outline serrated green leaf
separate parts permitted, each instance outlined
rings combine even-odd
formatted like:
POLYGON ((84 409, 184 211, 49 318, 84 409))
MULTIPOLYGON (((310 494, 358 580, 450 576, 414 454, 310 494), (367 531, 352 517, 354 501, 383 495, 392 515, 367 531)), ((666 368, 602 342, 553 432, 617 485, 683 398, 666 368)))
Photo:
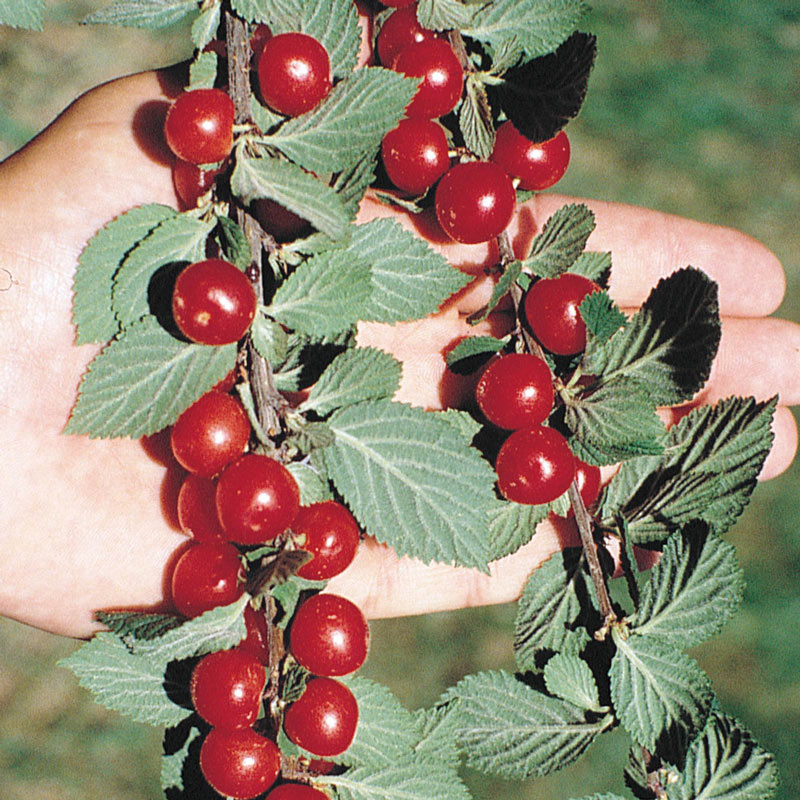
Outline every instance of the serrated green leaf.
POLYGON ((112 278, 129 252, 134 248, 136 244, 162 223, 177 216, 177 212, 169 206, 151 204, 133 208, 110 221, 90 239, 80 255, 74 281, 73 321, 77 329, 76 344, 107 342, 115 336, 119 327, 112 305, 112 278))
POLYGON ((594 794, 580 799, 582 800, 626 800, 626 798, 614 793, 596 793, 594 794))
POLYGON ((43 30, 43 13, 45 5, 44 0, 0 0, 0 25, 7 25, 12 27, 39 31, 43 30))
POLYGON ((218 57, 216 53, 212 52, 199 52, 190 64, 189 71, 189 85, 186 90, 194 90, 202 88, 213 88, 216 80, 218 67, 218 57))
POLYGON ((590 594, 587 577, 582 565, 582 548, 565 548, 561 553, 557 553, 532 572, 520 598, 515 622, 514 645, 516 661, 520 671, 537 669, 537 654, 543 650, 563 650, 569 639, 579 646, 588 640, 588 634, 581 625, 587 615, 583 605, 590 594))
POLYGON ((359 715, 355 738, 345 753, 337 757, 337 762, 350 766, 368 766, 379 769, 411 757, 418 738, 418 732, 412 715, 386 687, 369 679, 357 676, 343 680, 353 693, 358 705, 359 715))
POLYGON ((454 769, 458 768, 460 759, 456 741, 455 714, 449 713, 458 700, 452 702, 438 705, 430 709, 419 709, 414 712, 414 716, 419 732, 419 738, 414 748, 415 757, 420 760, 430 760, 443 762, 454 769))
POLYGON ((463 339, 445 355, 447 366, 460 374, 470 374, 487 361, 493 355, 501 351, 508 343, 504 340, 489 336, 470 336, 463 339))
POLYGON ((555 277, 567 270, 584 250, 588 239, 595 227, 595 216, 584 204, 571 204, 560 208, 549 217, 539 234, 534 238, 529 256, 524 261, 523 265, 525 270, 543 278, 555 277))
POLYGON ((480 314, 468 316, 468 322, 471 324, 476 324, 485 320, 489 315, 497 306, 502 299, 511 289, 514 283, 518 281, 522 273, 522 262, 518 261, 513 261, 506 268, 495 284, 488 302, 480 314))
POLYGON ((613 658, 609 674, 612 701, 620 722, 636 742, 653 752, 657 747, 674 758, 680 750, 705 724, 713 697, 710 680, 697 663, 661 637, 632 635, 626 639, 615 627, 612 634, 617 650, 613 658))
POLYGON ((513 40, 520 51, 528 59, 551 53, 574 32, 579 21, 588 8, 582 0, 496 0, 477 9, 470 24, 462 29, 462 33, 487 44, 492 48, 499 48, 513 40))
POLYGON ((378 67, 367 67, 354 72, 334 87, 326 99, 314 110, 288 121, 277 131, 264 139, 266 143, 279 149, 293 161, 310 171, 320 173, 336 172, 350 169, 365 158, 376 153, 385 134, 397 125, 417 88, 417 79, 407 78, 398 73, 378 67))
POLYGON ((598 689, 593 675, 587 663, 576 654, 564 653, 557 653, 547 660, 544 670, 544 680, 548 692, 586 711, 601 711, 598 689))
POLYGON ((125 644, 113 634, 103 632, 96 635, 71 655, 59 662, 61 666, 67 667, 76 675, 81 686, 91 692, 95 701, 107 708, 120 712, 136 721, 156 725, 175 725, 192 713, 191 709, 182 708, 171 701, 165 690, 165 662, 132 653, 125 644))
POLYGON ((707 381, 720 339, 720 324, 717 285, 699 270, 690 267, 678 271, 660 281, 625 329, 621 330, 603 345, 588 341, 582 367, 585 374, 595 375, 601 385, 623 377, 635 378, 646 390, 655 405, 669 405, 690 399, 707 381))
POLYGON ((280 364, 285 360, 288 349, 288 335, 282 326, 276 322, 258 312, 251 327, 250 334, 253 344, 260 355, 271 364, 280 364))
POLYGON ((588 251, 580 254, 568 271, 586 277, 602 286, 606 285, 612 264, 612 257, 610 252, 602 252, 588 251))
POLYGON ((240 270, 245 271, 250 265, 253 259, 252 253, 248 239, 242 228, 228 216, 221 216, 217 218, 220 236, 220 242, 226 259, 237 266, 240 270))
POLYGON ((176 751, 162 754, 161 769, 161 786, 165 792, 173 787, 183 791, 183 768, 191 746, 200 734, 199 728, 192 726, 182 746, 176 751))
POLYGON ((482 428, 483 426, 478 422, 467 412, 456 409, 450 408, 429 412, 434 414, 448 423, 464 437, 465 442, 469 443, 482 428))
POLYGON ((82 24, 112 24, 139 28, 156 29, 164 27, 177 22, 190 13, 198 9, 198 0, 117 0, 109 5, 90 14, 82 20, 82 24))
POLYGON ((180 625, 182 621, 180 617, 170 614, 151 613, 120 611, 97 611, 94 618, 105 626, 127 644, 135 644, 135 640, 155 638, 180 625))
POLYGON ((336 443, 322 451, 329 476, 363 527, 380 541, 387 543, 400 555, 411 555, 428 563, 432 561, 454 563, 486 569, 488 552, 488 511, 494 499, 494 471, 449 423, 420 409, 388 401, 371 401, 336 411, 328 421, 336 436, 336 443))
POLYGON ((185 343, 171 336, 150 316, 128 328, 92 361, 80 384, 78 397, 65 430, 68 434, 86 434, 93 438, 140 437, 154 433, 173 423, 185 409, 227 375, 234 366, 236 358, 236 344, 216 347, 185 343))
POLYGON ((221 6, 218 2, 201 10, 199 15, 193 22, 191 30, 191 38, 194 45, 197 50, 201 50, 213 39, 220 24, 221 18, 221 6))
POLYGON ((349 329, 362 317, 370 296, 370 272, 368 264, 355 258, 346 250, 331 250, 316 255, 298 267, 277 290, 268 309, 270 316, 299 332, 314 336, 329 336, 349 329))
POLYGON ((269 17, 269 9, 272 4, 266 0, 231 0, 231 8, 243 18, 249 22, 265 22, 269 17))
POLYGON ((646 388, 631 378, 618 377, 614 382, 607 383, 592 391, 586 390, 566 398, 564 420, 573 435, 569 442, 576 455, 591 464, 600 465, 612 464, 635 456, 661 454, 664 450, 663 440, 665 433, 664 425, 656 413, 656 408, 646 388))
POLYGON ((429 30, 438 30, 463 29, 469 27, 473 20, 477 9, 476 4, 468 5, 457 0, 419 0, 417 11, 417 17, 421 26, 429 30))
POLYGON ((309 222, 317 229, 334 239, 343 238, 348 232, 350 214, 335 191, 315 177, 296 165, 268 157, 252 158, 246 155, 243 149, 238 148, 235 166, 231 176, 231 190, 247 204, 258 198, 272 199, 309 222))
POLYGON ((665 546, 658 564, 652 569, 649 580, 642 592, 639 608, 630 620, 634 633, 641 635, 659 635, 679 649, 684 649, 696 645, 718 632, 738 607, 744 588, 743 576, 736 559, 735 548, 707 530, 704 525, 696 525, 670 537, 665 546))
POLYGON ((403 228, 396 221, 389 219, 377 219, 353 229, 351 242, 346 251, 351 258, 360 258, 371 267, 372 284, 370 300, 364 312, 363 320, 389 323, 420 319, 436 311, 447 298, 467 285, 473 278, 453 267, 426 242, 403 228))
POLYGON ((757 478, 772 444, 771 423, 777 400, 760 403, 753 398, 731 397, 713 406, 704 406, 694 409, 666 432, 664 457, 640 459, 624 464, 609 486, 601 508, 602 519, 607 520, 621 514, 626 518, 630 536, 636 544, 664 540, 670 533, 691 520, 704 520, 718 534, 724 533, 743 511, 757 483, 757 478))
POLYGON ((495 560, 515 552, 530 541, 535 532, 536 526, 548 516, 550 504, 534 505, 525 505, 509 502, 497 502, 490 515, 490 560, 495 560))
POLYGON ((627 318, 605 291, 595 291, 586 296, 579 306, 579 312, 586 326, 588 336, 592 337, 598 344, 602 344, 618 331, 627 325, 627 318))
POLYGON ((444 695, 447 699, 456 698, 458 702, 453 709, 460 744, 468 765, 485 773, 516 779, 548 774, 574 761, 585 751, 597 735, 613 722, 611 715, 590 722, 581 709, 560 699, 547 696, 527 685, 508 672, 500 670, 467 676, 444 695))
POLYGON ((691 744, 679 782, 666 786, 668 800, 767 800, 774 796, 778 783, 778 772, 773 756, 757 744, 750 733, 737 720, 713 711, 702 734, 691 744))
POLYGON ((331 499, 333 496, 327 482, 326 476, 320 474, 316 467, 304 462, 291 462, 286 465, 299 486, 301 504, 306 505, 331 499))
POLYGON ((336 178, 332 187, 347 211, 351 219, 355 219, 360 204, 368 188, 375 179, 376 160, 372 158, 365 158, 349 169, 341 172, 336 178))
POLYGON ((465 146, 481 159, 488 160, 494 147, 495 133, 490 104, 483 85, 476 73, 467 73, 463 101, 459 109, 458 116, 459 128, 462 134, 465 146))
POLYGON ((171 273, 165 279, 166 286, 181 265, 204 259, 206 241, 213 227, 213 223, 203 221, 184 213, 169 218, 157 226, 129 252, 115 276, 112 297, 115 314, 123 328, 157 310, 150 307, 149 296, 152 280, 157 279, 156 273, 165 268, 171 273))
POLYGON ((398 389, 402 373, 402 364, 391 355, 375 348, 359 348, 347 349, 330 363, 311 390, 307 399, 300 405, 300 410, 308 410, 312 409, 321 415, 325 415, 338 408, 367 400, 390 399, 398 389))

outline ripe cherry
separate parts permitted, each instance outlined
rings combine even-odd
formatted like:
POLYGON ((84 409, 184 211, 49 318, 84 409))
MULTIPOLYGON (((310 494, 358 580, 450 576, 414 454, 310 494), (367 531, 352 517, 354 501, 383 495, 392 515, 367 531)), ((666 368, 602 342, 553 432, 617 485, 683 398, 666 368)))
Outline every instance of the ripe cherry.
POLYGON ((265 664, 269 663, 269 648, 267 620, 263 610, 255 609, 252 605, 248 605, 243 613, 246 629, 246 637, 237 645, 236 649, 249 653, 260 663, 265 664))
POLYGON ((178 462, 187 470, 203 477, 212 477, 243 453, 249 440, 251 429, 247 413, 241 403, 231 395, 211 390, 201 397, 181 414, 172 427, 170 439, 173 454, 178 462))
POLYGON ((342 572, 354 559, 360 540, 360 530, 353 516, 346 507, 335 501, 330 500, 301 507, 291 526, 294 533, 305 535, 305 541, 299 545, 315 557, 298 570, 298 575, 309 580, 325 580, 342 572))
POLYGON ((236 800, 246 800, 264 793, 275 781, 280 773, 280 751, 274 742, 258 734, 251 728, 232 730, 212 728, 203 742, 200 752, 200 766, 205 779, 215 791, 224 796, 236 800))
POLYGON ((310 785, 295 783, 287 783, 281 785, 270 791, 264 800, 329 800, 328 795, 310 785))
POLYGON ((437 34, 433 31, 423 28, 419 23, 417 17, 417 4, 413 3, 395 11, 384 22, 378 34, 376 42, 380 63, 387 68, 393 68, 393 64, 397 56, 405 49, 414 43, 437 38, 437 34))
POLYGON ((257 302, 255 291, 244 273, 231 263, 220 259, 208 259, 186 266, 178 276, 173 290, 172 303, 173 318, 180 331, 193 342, 208 345, 223 345, 237 342, 248 330, 256 314, 257 302))
POLYGON ((234 105, 232 99, 223 90, 213 89, 198 89, 181 94, 173 103, 167 113, 164 125, 164 132, 167 144, 172 152, 179 158, 193 164, 210 164, 223 160, 231 151, 233 139, 234 105))
POLYGON ((479 407, 488 420, 499 427, 512 430, 542 423, 553 409, 554 391, 550 370, 545 361, 535 355, 523 353, 511 353, 492 361, 482 374, 476 388, 476 399, 479 407))
POLYGON ((447 170, 450 164, 446 134, 442 126, 433 120, 423 119, 403 119, 398 126, 386 134, 381 145, 381 155, 388 177, 397 188, 415 195, 422 194, 438 180, 447 170))
POLYGON ((213 652, 203 657, 194 667, 190 684, 190 694, 195 710, 207 722, 216 728, 234 729, 250 727, 256 722, 261 706, 262 695, 266 684, 266 671, 264 665, 250 654, 237 648, 213 652))
POLYGON ((407 116, 430 119, 443 116, 453 110, 461 96, 463 85, 463 68, 449 43, 442 39, 435 38, 411 44, 399 53, 392 68, 408 76, 422 78, 419 88, 406 109, 407 116))
POLYGON ((344 684, 326 677, 315 677, 308 682, 302 695, 287 710, 284 717, 284 730, 290 740, 313 755, 328 757, 339 755, 349 747, 354 738, 358 721, 358 704, 352 693, 344 684))
POLYGON ((218 478, 216 500, 217 513, 223 528, 230 539, 243 544, 263 543, 272 539, 291 525, 299 509, 299 489, 293 476, 280 462, 265 455, 257 454, 247 454, 228 466, 218 478))
POLYGON ((173 604, 178 612, 188 617, 194 617, 213 608, 235 602, 243 593, 243 571, 239 552, 235 546, 228 542, 198 542, 192 544, 180 557, 176 563, 173 571, 171 585, 173 604))
POLYGON ((516 202, 516 194, 511 181, 502 168, 490 162, 468 162, 454 165, 438 183, 435 195, 436 216, 443 230, 453 239, 459 242, 473 244, 487 241, 496 237, 507 227, 513 215, 516 202))
POLYGON ((271 199, 257 199, 252 204, 252 213, 265 231, 270 234, 280 243, 290 242, 310 232, 311 227, 308 221, 271 199))
POLYGON ((347 675, 359 669, 366 659, 369 642, 369 627, 363 613, 355 604, 343 597, 332 594, 317 594, 303 602, 295 613, 290 634, 290 651, 299 664, 316 675, 331 677, 347 675))
POLYGON ((325 47, 313 37, 298 31, 274 35, 264 43, 258 62, 259 83, 262 97, 268 106, 279 113, 294 117, 311 110, 327 95, 331 88, 330 61, 325 47))
POLYGON ((586 328, 579 311, 580 304, 587 295, 600 289, 598 285, 586 277, 572 273, 564 273, 558 277, 538 280, 528 290, 524 299, 524 313, 531 331, 543 347, 556 355, 573 355, 582 351, 586 345, 586 328))
POLYGON ((215 180, 221 169, 202 170, 199 166, 177 158, 172 168, 172 175, 174 188, 183 208, 191 209, 196 208, 199 198, 203 195, 213 186, 215 180))
POLYGON ((179 523, 183 531, 197 541, 227 541, 226 536, 217 517, 215 498, 216 490, 216 482, 211 479, 191 474, 184 479, 179 491, 177 501, 177 510, 179 523))
MULTIPOLYGON (((590 465, 576 457, 575 459, 576 469, 575 477, 580 495, 586 508, 589 509, 599 496, 601 485, 601 472, 598 466, 590 465)), ((572 509, 570 507, 570 513, 574 513, 572 509)))
POLYGON ((566 132, 560 131, 555 137, 543 142, 535 143, 525 137, 516 129, 510 120, 498 126, 494 148, 490 160, 502 166, 508 174, 520 179, 519 188, 538 191, 549 188, 559 181, 566 171, 570 157, 570 145, 566 132))
POLYGON ((516 431, 500 446, 495 465, 500 493, 509 500, 524 504, 541 504, 553 501, 567 490, 575 475, 575 461, 566 439, 557 431, 550 427, 536 426, 516 431))

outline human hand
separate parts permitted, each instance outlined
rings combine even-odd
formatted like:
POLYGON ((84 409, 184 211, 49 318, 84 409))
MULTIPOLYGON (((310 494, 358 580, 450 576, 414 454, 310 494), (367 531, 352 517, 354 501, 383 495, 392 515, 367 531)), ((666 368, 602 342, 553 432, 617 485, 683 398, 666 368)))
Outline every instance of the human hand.
MULTIPOLYGON (((5 511, 0 541, 4 557, 0 572, 0 612, 57 633, 84 636, 93 630, 92 613, 103 608, 164 606, 171 561, 187 539, 176 528, 170 506, 179 474, 150 448, 131 440, 95 440, 61 435, 79 380, 97 348, 75 345, 70 315, 72 278, 79 253, 90 236, 109 219, 135 205, 152 201, 175 205, 168 158, 158 144, 169 84, 166 74, 147 73, 105 85, 83 97, 25 149, 0 166, 0 203, 5 228, 0 249, 0 281, 9 276, 0 303, 5 323, 0 329, 0 446, 6 456, 0 475, 5 511)), ((722 345, 710 382, 697 401, 709 402, 732 393, 767 397, 779 391, 784 405, 799 402, 800 329, 790 323, 765 317, 779 305, 784 285, 779 263, 763 246, 736 232, 616 204, 589 202, 599 221, 589 247, 614 252, 612 295, 624 308, 638 307, 657 278, 689 263, 718 280, 724 321, 722 345)), ((367 539, 351 569, 331 582, 331 589, 355 599, 372 617, 416 613, 514 599, 532 569, 573 536, 568 524, 544 523, 529 546, 493 566, 491 578, 474 571, 397 559, 390 550, 367 539)), ((404 377, 398 398, 431 409, 453 400, 463 388, 446 376, 442 352, 455 338, 482 330, 468 327, 464 318, 486 301, 490 279, 482 277, 428 320, 396 326, 362 325, 359 342, 385 348, 404 360, 404 377)), ((544 194, 521 209, 509 231, 520 255, 549 215, 568 199, 544 194)), ((783 405, 775 419, 776 441, 763 476, 778 474, 793 458, 797 438, 792 416, 783 405)), ((478 276, 495 258, 490 245, 436 244, 452 263, 478 276)), ((420 222, 366 199, 359 221, 392 214, 410 228, 420 222)), ((503 326, 499 314, 488 325, 503 326)))

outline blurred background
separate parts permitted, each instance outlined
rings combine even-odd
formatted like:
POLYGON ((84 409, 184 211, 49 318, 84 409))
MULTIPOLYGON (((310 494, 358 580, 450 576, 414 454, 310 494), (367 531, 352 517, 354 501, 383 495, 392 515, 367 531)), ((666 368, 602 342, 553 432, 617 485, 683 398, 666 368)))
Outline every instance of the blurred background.
MULTIPOLYGON (((568 128, 574 156, 560 191, 643 205, 741 229, 766 243, 781 258, 788 275, 787 299, 778 314, 800 321, 800 7, 795 0, 706 0, 598 0, 582 28, 598 35, 599 53, 583 112, 568 128)), ((162 797, 159 785, 160 732, 99 708, 56 661, 74 650, 76 644, 0 618, 0 797, 4 800, 151 800, 162 797)), ((757 490, 752 504, 728 537, 737 547, 748 584, 744 605, 720 636, 692 652, 711 676, 724 709, 740 718, 777 758, 783 779, 778 798, 794 798, 800 788, 800 561, 800 517, 797 510, 800 464, 757 490)), ((160 32, 78 27, 76 22, 108 0, 48 0, 44 34, 0 29, 0 159, 10 154, 53 119, 77 94, 106 79, 142 69, 166 65, 187 56, 187 30, 180 26, 160 32)), ((500 607, 373 623, 373 646, 363 674, 388 684, 410 709, 429 704, 464 674, 486 668, 513 667, 510 632, 515 608, 500 607)), ((561 800, 601 791, 621 791, 627 740, 618 732, 601 739, 579 763, 556 775, 519 784, 488 779, 468 771, 464 775, 478 800, 561 800)))

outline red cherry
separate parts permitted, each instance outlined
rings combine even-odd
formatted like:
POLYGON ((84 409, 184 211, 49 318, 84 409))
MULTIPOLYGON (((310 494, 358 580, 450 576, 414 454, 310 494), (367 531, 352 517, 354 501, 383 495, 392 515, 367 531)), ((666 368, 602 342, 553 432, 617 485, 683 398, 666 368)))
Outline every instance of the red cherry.
POLYGON ((566 439, 557 431, 549 427, 536 426, 516 431, 501 445, 495 464, 500 492, 509 500, 524 504, 541 504, 553 501, 567 490, 575 475, 575 461, 566 439))
POLYGON ((190 693, 195 710, 207 722, 216 728, 234 729, 250 727, 254 724, 260 711, 262 695, 266 684, 266 671, 263 664, 251 655, 238 649, 213 652, 203 657, 194 667, 190 684, 190 693))
POLYGON ((272 36, 271 29, 265 23, 261 23, 256 26, 250 39, 250 43, 254 62, 257 63, 264 45, 272 36))
POLYGON ((174 567, 171 584, 173 604, 178 612, 188 617, 194 617, 213 608, 235 602, 243 593, 243 571, 239 552, 235 546, 228 542, 198 542, 191 545, 180 557, 174 567))
POLYGON ((311 36, 296 31, 273 36, 264 43, 258 62, 259 83, 262 97, 268 106, 279 113, 291 116, 297 116, 315 108, 331 89, 330 63, 328 53, 322 44, 311 36))
MULTIPOLYGON (((601 472, 598 466, 590 465, 576 457, 575 459, 576 469, 575 478, 579 492, 587 509, 591 507, 599 495, 601 486, 601 472)), ((570 513, 574 513, 572 509, 570 507, 570 513)))
POLYGON ((298 486, 292 475, 280 462, 267 456, 258 454, 247 454, 227 467, 218 478, 216 497, 217 513, 223 528, 232 540, 244 544, 254 544, 269 541, 287 529, 292 523, 298 513, 300 496, 298 486))
POLYGON ((430 119, 443 116, 453 110, 461 96, 463 85, 463 69, 455 53, 449 43, 442 39, 436 38, 413 43, 400 52, 395 61, 393 69, 408 76, 423 78, 415 95, 406 109, 406 116, 430 119))
POLYGON ((326 677, 316 677, 308 682, 302 695, 287 710, 284 717, 284 729, 288 738, 298 746, 315 755, 325 757, 335 756, 345 751, 350 745, 354 738, 358 720, 358 707, 357 702, 351 691, 342 683, 326 677))
POLYGON ((550 370, 545 361, 531 354, 513 353, 503 356, 491 362, 481 376, 476 388, 476 399, 479 407, 488 420, 499 427, 512 430, 542 423, 553 409, 554 391, 550 370))
POLYGON ((170 439, 173 454, 178 462, 187 470, 203 477, 212 477, 243 453, 250 437, 251 429, 247 413, 241 403, 232 396, 212 390, 201 397, 180 415, 172 427, 170 439))
POLYGON ((204 345, 223 345, 237 342, 248 330, 256 314, 257 302, 255 291, 244 273, 231 263, 220 259, 208 259, 188 265, 181 271, 175 283, 172 299, 173 317, 180 331, 190 340, 204 345))
POLYGON ((355 604, 343 597, 332 594, 318 594, 311 597, 300 605, 293 620, 290 635, 290 651, 299 664, 316 675, 331 677, 347 675, 359 669, 366 659, 369 641, 369 627, 363 613, 355 604))
POLYGON ((180 159, 176 159, 172 169, 173 184, 177 195, 184 209, 191 209, 195 208, 200 197, 206 193, 213 185, 216 177, 223 169, 202 170, 196 165, 180 159))
POLYGON ((258 734, 251 728, 232 730, 212 728, 203 742, 200 753, 200 767, 207 782, 220 794, 235 800, 247 800, 263 793, 274 783, 280 773, 280 751, 273 741, 258 734))
POLYGON ((249 605, 244 610, 244 618, 246 629, 246 637, 237 645, 236 649, 249 653, 260 663, 265 664, 269 663, 269 649, 267 619, 264 612, 249 605))
POLYGON ((446 173, 437 186, 435 197, 436 216, 443 230, 454 240, 470 244, 485 242, 498 236, 510 224, 516 204, 516 194, 511 181, 502 168, 490 162, 468 162, 455 165, 446 173))
POLYGON ((164 125, 164 132, 167 144, 172 152, 182 160, 195 164, 206 164, 218 162, 224 159, 231 151, 233 139, 234 105, 232 99, 223 90, 213 89, 198 89, 181 94, 173 103, 167 113, 164 125))
POLYGON ((253 214, 265 231, 270 234, 280 243, 292 241, 308 233, 311 228, 309 222, 271 199, 257 199, 252 204, 253 214))
POLYGON ((179 523, 183 531, 197 541, 227 541, 226 536, 217 517, 215 500, 216 482, 211 479, 191 474, 184 479, 179 491, 177 501, 177 510, 179 523))
POLYGON ((437 38, 437 34, 433 31, 423 28, 419 23, 417 17, 417 3, 412 3, 392 13, 384 22, 378 34, 376 44, 381 65, 393 69, 393 62, 402 51, 414 43, 437 38))
POLYGON ((292 530, 297 534, 305 534, 305 542, 300 545, 305 550, 313 554, 314 558, 302 566, 296 574, 310 580, 325 580, 342 572, 354 559, 360 540, 360 531, 357 523, 348 509, 336 501, 330 500, 301 507, 292 525, 292 530))
POLYGON ((587 295, 600 289, 598 285, 586 277, 572 273, 565 273, 555 278, 537 280, 528 290, 524 299, 524 313, 531 331, 543 347, 556 355, 573 355, 582 351, 586 345, 586 328, 579 311, 580 304, 587 295))
POLYGON ((329 800, 328 795, 313 787, 307 784, 287 783, 281 785, 270 791, 264 800, 329 800))
POLYGON ((387 174, 392 182, 397 188, 415 195, 422 194, 436 182, 447 170, 450 164, 446 134, 442 126, 436 122, 426 119, 403 119, 398 126, 386 134, 381 145, 381 155, 387 174))
POLYGON ((570 157, 570 144, 565 132, 561 131, 553 138, 543 142, 535 143, 525 137, 508 120, 497 128, 495 144, 490 160, 502 166, 509 175, 520 178, 519 188, 527 190, 543 190, 549 188, 559 181, 566 171, 570 157))

